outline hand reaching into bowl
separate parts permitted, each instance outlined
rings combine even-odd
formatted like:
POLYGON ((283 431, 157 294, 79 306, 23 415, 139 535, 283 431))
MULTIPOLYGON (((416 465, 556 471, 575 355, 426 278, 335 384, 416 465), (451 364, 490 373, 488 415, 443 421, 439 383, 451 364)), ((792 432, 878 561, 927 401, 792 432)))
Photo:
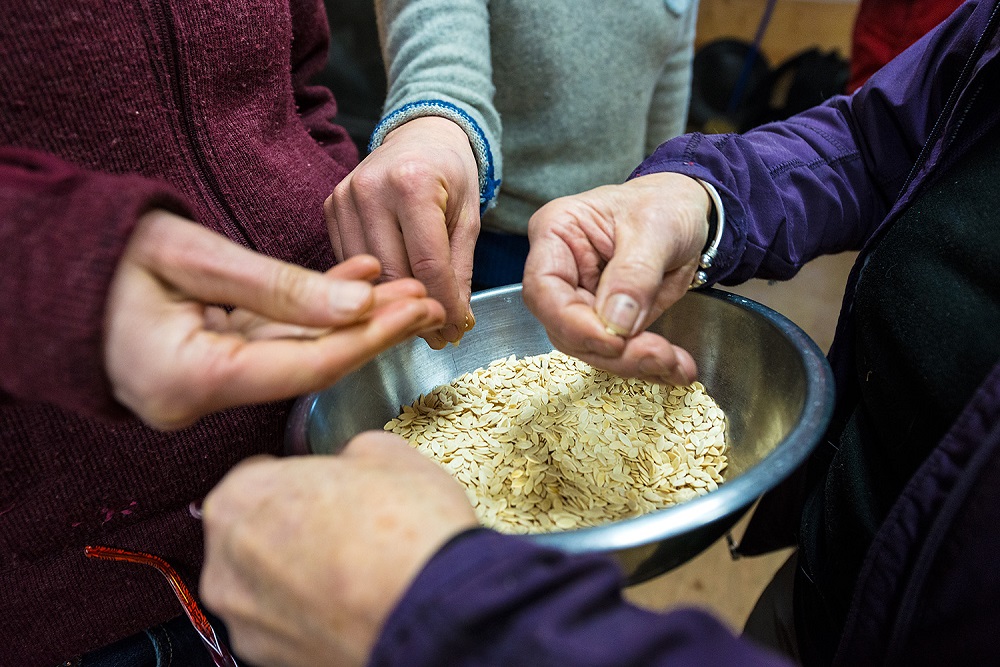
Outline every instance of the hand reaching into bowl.
POLYGON ((389 133, 383 144, 376 149, 337 186, 324 205, 335 254, 340 261, 362 253, 370 254, 381 260, 384 279, 415 277, 427 287, 428 293, 445 307, 445 325, 422 336, 433 349, 440 349, 450 342, 457 343, 474 322, 469 308, 474 250, 480 227, 478 168, 468 137, 457 124, 445 118, 432 116, 413 119, 389 133))
POLYGON ((208 496, 202 506, 206 535, 206 558, 200 588, 204 603, 226 622, 235 652, 258 665, 364 665, 383 623, 420 569, 451 536, 478 523, 462 487, 444 470, 396 435, 373 430, 359 435, 337 456, 255 458, 236 466, 208 496))
POLYGON ((139 220, 114 276, 106 305, 105 365, 116 398, 148 424, 161 430, 182 427, 210 412, 237 405, 285 399, 328 386, 384 350, 415 335, 440 327, 445 318, 441 305, 426 297, 426 289, 413 278, 372 286, 379 273, 379 262, 371 256, 359 256, 322 274, 252 252, 199 225, 165 211, 152 211, 139 220), (216 303, 236 307, 229 312, 216 303))
POLYGON ((556 199, 537 211, 529 223, 530 250, 523 280, 523 296, 528 307, 545 327, 553 344, 561 351, 616 374, 659 383, 686 385, 696 378, 696 366, 689 353, 645 328, 688 291, 708 234, 707 216, 712 204, 706 191, 696 180, 680 174, 664 173, 643 176, 619 185, 603 186, 578 195, 556 199))

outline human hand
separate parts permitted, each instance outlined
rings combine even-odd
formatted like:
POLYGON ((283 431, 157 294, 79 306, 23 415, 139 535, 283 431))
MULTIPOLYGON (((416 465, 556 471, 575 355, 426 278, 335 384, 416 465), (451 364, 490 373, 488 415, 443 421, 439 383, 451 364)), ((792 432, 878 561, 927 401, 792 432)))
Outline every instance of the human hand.
POLYGON ((383 278, 415 277, 425 285, 429 296, 443 304, 446 314, 445 325, 437 331, 423 336, 432 349, 441 349, 449 342, 457 342, 473 323, 470 306, 473 254, 479 231, 479 205, 478 166, 467 136, 457 124, 445 118, 432 116, 414 119, 390 132, 383 143, 337 186, 324 205, 335 254, 341 260, 362 253, 374 255, 381 261, 383 278))
POLYGON ((274 459, 259 457, 236 466, 207 497, 202 507, 206 539, 206 558, 199 591, 207 607, 225 620, 236 653, 259 665, 362 665, 373 648, 381 627, 419 570, 450 537, 478 523, 463 488, 440 467, 394 434, 375 431, 357 435, 339 455, 274 459))
POLYGON ((211 412, 237 405, 285 399, 328 386, 385 349, 422 332, 440 327, 444 313, 439 303, 427 298, 424 286, 412 279, 371 286, 379 274, 378 261, 369 256, 357 257, 322 274, 252 252, 199 225, 165 211, 153 211, 141 217, 117 269, 109 293, 105 317, 105 365, 116 398, 149 425, 163 429, 180 428, 211 412), (235 306, 231 313, 215 304, 235 306))
POLYGON ((620 185, 603 186, 578 195, 557 199, 538 210, 529 222, 530 249, 523 281, 523 296, 528 307, 543 324, 556 348, 598 367, 625 377, 638 377, 652 382, 685 385, 695 380, 697 368, 691 354, 645 328, 688 291, 708 234, 707 218, 711 202, 706 190, 695 180, 681 174, 661 173, 639 177, 620 185))

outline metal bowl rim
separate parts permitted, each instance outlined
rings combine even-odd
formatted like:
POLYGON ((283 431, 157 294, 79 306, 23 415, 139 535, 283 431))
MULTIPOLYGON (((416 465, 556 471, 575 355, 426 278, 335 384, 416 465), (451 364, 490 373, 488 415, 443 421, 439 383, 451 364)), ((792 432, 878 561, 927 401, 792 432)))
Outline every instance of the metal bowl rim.
MULTIPOLYGON (((822 436, 832 416, 834 401, 834 383, 832 370, 825 356, 813 340, 799 327, 785 316, 764 305, 745 297, 714 288, 704 288, 690 294, 721 300, 757 314, 775 328, 800 353, 806 377, 806 391, 802 415, 792 430, 776 444, 771 452, 736 478, 721 485, 714 491, 677 505, 605 525, 565 531, 524 535, 538 543, 576 552, 610 552, 647 545, 694 531, 706 525, 743 511, 765 493, 774 488, 806 460, 822 436)), ((321 392, 315 392, 298 398, 293 407, 286 430, 286 451, 293 454, 310 454, 307 424, 321 392)), ((516 284, 477 292, 472 297, 473 307, 478 300, 519 292, 522 285, 516 284)))

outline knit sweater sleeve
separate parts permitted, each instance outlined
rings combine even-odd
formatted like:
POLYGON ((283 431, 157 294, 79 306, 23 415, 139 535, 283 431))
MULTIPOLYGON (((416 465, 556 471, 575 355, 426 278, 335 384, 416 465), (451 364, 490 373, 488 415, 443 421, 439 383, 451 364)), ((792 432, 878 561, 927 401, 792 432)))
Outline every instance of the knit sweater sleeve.
POLYGON ((140 177, 111 175, 86 171, 38 151, 0 146, 0 353, 0 402, 15 400, 47 402, 91 416, 120 416, 124 410, 113 398, 104 368, 102 347, 104 309, 109 285, 129 236, 140 215, 156 207, 187 215, 187 207, 168 186, 140 177))
POLYGON ((488 208, 494 200, 502 175, 502 158, 500 154, 501 122, 493 102, 494 93, 490 46, 490 19, 487 0, 386 0, 375 3, 383 52, 386 64, 388 89, 383 118, 373 133, 370 149, 377 148, 391 130, 416 117, 434 115, 449 118, 465 130, 477 159, 482 210, 488 208))
POLYGON ((329 41, 329 26, 323 0, 291 0, 290 5, 293 31, 292 54, 292 82, 295 101, 299 116, 309 133, 334 160, 350 168, 358 162, 358 151, 346 130, 334 122, 337 111, 336 103, 330 90, 324 86, 312 85, 311 81, 324 67, 328 57, 329 41))
POLYGON ((666 0, 667 9, 674 18, 672 28, 677 32, 671 42, 674 46, 666 59, 652 96, 647 125, 645 155, 651 154, 659 144, 684 132, 686 128, 692 81, 692 67, 694 55, 694 43, 698 4, 698 0, 666 0))

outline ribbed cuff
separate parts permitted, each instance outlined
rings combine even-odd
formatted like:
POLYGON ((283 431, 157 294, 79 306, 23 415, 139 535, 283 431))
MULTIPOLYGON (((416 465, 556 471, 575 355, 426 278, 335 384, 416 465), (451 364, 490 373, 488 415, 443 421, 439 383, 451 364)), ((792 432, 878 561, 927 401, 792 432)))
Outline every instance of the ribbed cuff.
POLYGON ((388 133, 409 121, 419 117, 436 116, 447 118, 460 126, 468 136, 478 165, 480 200, 480 214, 484 213, 494 204, 500 182, 495 176, 493 153, 482 129, 470 115, 454 104, 440 100, 428 100, 409 103, 395 110, 383 118, 374 130, 368 145, 368 151, 371 152, 381 145, 388 133))

